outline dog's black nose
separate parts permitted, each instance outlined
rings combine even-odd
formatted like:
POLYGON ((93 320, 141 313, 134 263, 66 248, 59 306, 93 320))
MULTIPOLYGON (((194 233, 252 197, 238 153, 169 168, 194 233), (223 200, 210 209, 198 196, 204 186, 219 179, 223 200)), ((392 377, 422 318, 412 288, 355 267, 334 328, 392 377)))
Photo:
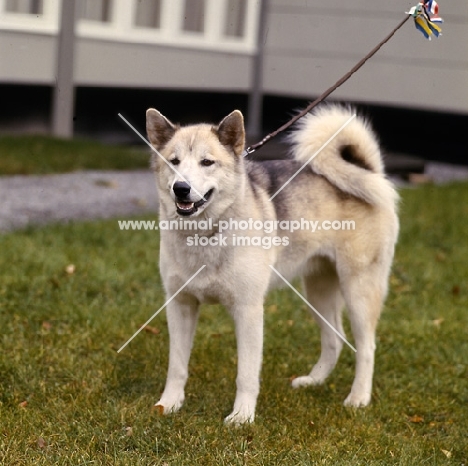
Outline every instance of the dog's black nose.
POLYGON ((176 181, 173 186, 173 190, 177 198, 184 199, 188 197, 190 193, 191 188, 190 185, 185 182, 181 181, 176 181))

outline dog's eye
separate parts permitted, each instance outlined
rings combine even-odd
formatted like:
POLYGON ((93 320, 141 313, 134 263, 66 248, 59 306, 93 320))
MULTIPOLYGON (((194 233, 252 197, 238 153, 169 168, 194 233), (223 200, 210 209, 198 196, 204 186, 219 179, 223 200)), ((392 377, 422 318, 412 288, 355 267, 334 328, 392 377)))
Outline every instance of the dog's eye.
POLYGON ((180 164, 180 160, 177 158, 173 158, 175 159, 171 159, 170 162, 173 165, 178 165, 180 164))
POLYGON ((205 167, 207 167, 213 165, 215 162, 212 160, 207 159, 203 159, 201 162, 201 165, 205 167))

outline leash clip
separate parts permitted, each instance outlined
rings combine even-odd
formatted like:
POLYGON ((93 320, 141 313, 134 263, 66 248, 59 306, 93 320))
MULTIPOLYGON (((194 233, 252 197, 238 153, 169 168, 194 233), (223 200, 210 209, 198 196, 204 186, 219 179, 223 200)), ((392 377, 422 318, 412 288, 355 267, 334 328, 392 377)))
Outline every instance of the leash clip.
POLYGON ((242 157, 248 157, 246 156, 250 155, 256 151, 256 149, 251 146, 250 146, 243 150, 242 157))

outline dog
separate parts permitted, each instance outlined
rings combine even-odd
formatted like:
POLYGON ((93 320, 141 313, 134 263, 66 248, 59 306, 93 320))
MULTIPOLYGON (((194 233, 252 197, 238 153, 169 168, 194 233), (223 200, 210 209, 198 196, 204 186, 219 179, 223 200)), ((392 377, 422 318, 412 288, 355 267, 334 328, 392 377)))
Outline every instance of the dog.
POLYGON ((292 158, 281 160, 255 162, 244 159, 245 133, 242 113, 236 109, 217 125, 201 124, 179 127, 153 108, 147 110, 146 126, 148 138, 156 152, 151 159, 160 197, 160 222, 183 226, 176 229, 161 229, 160 270, 168 301, 166 309, 170 342, 167 381, 156 409, 165 414, 179 411, 184 401, 184 389, 188 376, 188 365, 197 321, 199 304, 204 303, 222 303, 234 319, 238 351, 237 389, 232 412, 224 422, 236 425, 253 422, 260 385, 263 337, 263 301, 269 289, 283 285, 297 276, 302 276, 307 302, 321 315, 313 314, 321 330, 321 355, 309 374, 292 380, 293 388, 322 384, 336 365, 343 344, 342 309, 347 306, 356 348, 355 378, 344 404, 351 407, 365 407, 371 402, 376 327, 387 292, 389 276, 399 229, 397 213, 398 196, 391 182, 386 178, 378 140, 367 121, 341 106, 325 106, 302 118, 289 136, 292 158), (354 230, 324 228, 337 222, 352 221, 356 225, 354 230), (317 220, 315 232, 305 228, 281 228, 285 225, 299 225, 307 225, 307 219, 317 220))

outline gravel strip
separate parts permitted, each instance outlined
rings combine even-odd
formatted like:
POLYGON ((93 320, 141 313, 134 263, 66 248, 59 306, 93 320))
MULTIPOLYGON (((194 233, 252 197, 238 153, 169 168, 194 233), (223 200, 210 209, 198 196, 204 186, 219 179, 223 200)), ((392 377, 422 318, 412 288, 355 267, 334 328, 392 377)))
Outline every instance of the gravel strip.
POLYGON ((158 211, 158 198, 154 175, 148 171, 123 172, 111 171, 88 171, 58 175, 0 177, 0 231, 9 231, 32 225, 42 225, 55 222, 67 222, 71 220, 80 220, 122 217, 158 211))
MULTIPOLYGON (((146 213, 156 213, 158 209, 158 198, 156 185, 153 174, 148 171, 119 172, 115 171, 86 171, 67 174, 56 175, 0 177, 0 231, 10 231, 33 225, 43 225, 48 223, 121 217, 125 217, 146 213)), ((468 180, 468 167, 450 165, 434 162, 427 162, 425 169, 427 180, 437 183, 444 183, 453 181, 468 180)), ((396 184, 400 186, 413 186, 408 184, 395 179, 396 184)))

